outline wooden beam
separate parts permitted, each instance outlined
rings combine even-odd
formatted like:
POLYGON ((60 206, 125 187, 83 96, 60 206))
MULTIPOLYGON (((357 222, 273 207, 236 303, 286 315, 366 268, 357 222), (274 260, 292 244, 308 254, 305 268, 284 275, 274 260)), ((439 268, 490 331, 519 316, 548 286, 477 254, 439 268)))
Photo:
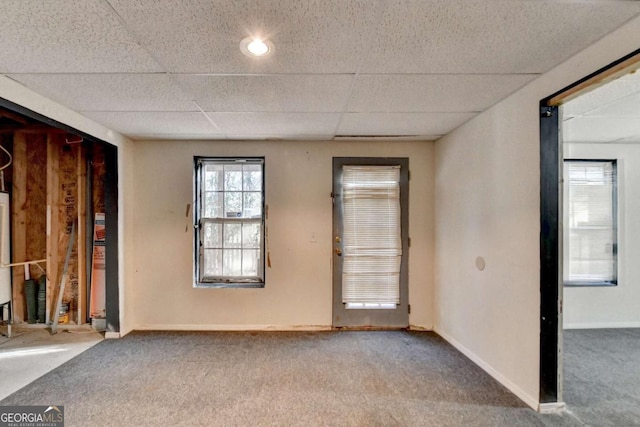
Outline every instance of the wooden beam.
POLYGON ((47 312, 47 324, 53 317, 57 298, 57 294, 54 295, 56 284, 59 283, 58 276, 58 264, 59 260, 58 256, 59 240, 59 209, 60 205, 59 200, 59 148, 55 134, 49 132, 47 143, 47 235, 46 243, 47 257, 47 307, 51 307, 47 312))
POLYGON ((30 122, 24 117, 20 115, 10 111, 3 108, 0 108, 0 117, 5 117, 13 121, 17 122, 21 124, 26 125, 30 122))
MULTIPOLYGON (((13 170, 11 234, 12 234, 12 261, 19 262, 26 261, 27 197, 27 146, 25 133, 17 132, 14 135, 13 148, 13 170)), ((24 290, 24 279, 25 281, 24 268, 21 266, 12 267, 13 273, 13 313, 15 322, 19 323, 27 320, 25 295, 24 290)))
POLYGON ((84 145, 79 144, 77 158, 77 175, 76 180, 78 184, 77 193, 77 212, 78 216, 77 231, 77 272, 78 276, 77 307, 77 325, 85 323, 87 316, 87 297, 86 252, 87 251, 86 240, 87 221, 86 204, 87 171, 86 152, 84 145))

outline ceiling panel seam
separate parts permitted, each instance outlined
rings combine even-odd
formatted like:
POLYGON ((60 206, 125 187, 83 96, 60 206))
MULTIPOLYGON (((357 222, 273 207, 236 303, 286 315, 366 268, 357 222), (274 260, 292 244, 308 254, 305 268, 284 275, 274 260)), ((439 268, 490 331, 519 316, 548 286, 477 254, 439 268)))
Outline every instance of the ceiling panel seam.
MULTIPOLYGON (((168 70, 168 68, 153 52, 149 50, 145 44, 140 41, 135 32, 130 29, 123 18, 118 12, 111 4, 108 0, 103 0, 103 3, 109 11, 118 21, 122 27, 137 44, 163 69, 166 74, 168 70)), ((139 73, 142 74, 147 74, 145 73, 139 73)))

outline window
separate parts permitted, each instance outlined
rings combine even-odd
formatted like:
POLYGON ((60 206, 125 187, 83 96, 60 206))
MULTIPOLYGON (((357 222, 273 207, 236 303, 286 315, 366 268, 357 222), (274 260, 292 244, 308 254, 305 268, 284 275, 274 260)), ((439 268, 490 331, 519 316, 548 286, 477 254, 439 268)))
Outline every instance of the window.
POLYGON ((195 193, 196 203, 194 212, 195 230, 195 270, 196 286, 219 287, 264 287, 264 158, 211 158, 195 157, 195 193))
POLYGON ((564 165, 565 216, 564 233, 564 285, 597 286, 617 285, 617 169, 615 160, 565 160, 564 165))

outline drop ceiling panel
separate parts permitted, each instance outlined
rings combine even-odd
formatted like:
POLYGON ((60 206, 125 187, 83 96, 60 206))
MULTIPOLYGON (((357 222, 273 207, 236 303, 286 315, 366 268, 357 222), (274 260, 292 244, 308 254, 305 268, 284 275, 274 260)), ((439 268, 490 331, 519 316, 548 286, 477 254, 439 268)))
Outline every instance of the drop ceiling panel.
POLYGON ((463 123, 474 117, 476 113, 346 113, 343 117, 337 132, 338 135, 373 136, 432 135, 445 135, 463 123))
POLYGON ((154 60, 131 36, 103 0, 59 0, 53 1, 31 0, 1 0, 0 5, 0 72, 9 73, 37 72, 140 72, 161 71, 160 67, 154 60))
POLYGON ((482 111, 512 93, 537 76, 528 74, 523 75, 357 75, 353 91, 349 102, 347 111, 352 112, 465 112, 482 111))
POLYGON ((443 0, 423 1, 388 0, 382 18, 373 37, 373 42, 364 60, 360 72, 367 73, 537 73, 544 72, 596 41, 640 12, 640 2, 617 1, 495 0, 471 0, 459 1, 443 0))
POLYGON ((248 112, 343 112, 354 75, 313 75, 241 75, 235 76, 225 75, 221 76, 207 75, 175 75, 176 80, 205 111, 248 112))
POLYGON ((78 111, 199 111, 196 104, 190 98, 173 80, 171 76, 164 74, 17 74, 9 76, 35 91, 61 104, 78 111))
POLYGON ((263 137, 283 138, 294 136, 304 136, 333 135, 341 114, 327 113, 311 113, 307 114, 299 113, 225 113, 207 112, 206 114, 218 125, 223 133, 233 137, 237 135, 244 137, 253 135, 263 137))
POLYGON ((567 143, 578 142, 602 143, 619 142, 640 142, 640 119, 630 120, 625 117, 577 117, 563 122, 563 142, 567 143))
POLYGON ((633 115, 637 115, 640 110, 640 102, 637 97, 640 96, 640 71, 635 73, 626 75, 582 95, 568 102, 563 105, 563 113, 564 117, 570 117, 590 114, 633 115))
POLYGON ((139 40, 172 72, 197 73, 282 73, 304 72, 325 73, 354 73, 368 43, 372 29, 378 24, 375 20, 379 2, 364 0, 274 0, 270 1, 250 0, 229 0, 223 1, 201 0, 186 1, 162 0, 135 2, 124 0, 108 0, 139 40), (248 35, 267 37, 275 44, 274 54, 264 58, 248 58, 239 51, 239 42, 248 35))
POLYGON ((196 134, 213 138, 221 135, 221 131, 212 124, 203 113, 185 112, 83 112, 82 114, 107 127, 135 138, 147 137, 163 135, 187 135, 191 137, 196 134))
POLYGON ((640 93, 633 93, 617 101, 593 110, 585 114, 586 117, 599 116, 624 117, 640 121, 640 93))

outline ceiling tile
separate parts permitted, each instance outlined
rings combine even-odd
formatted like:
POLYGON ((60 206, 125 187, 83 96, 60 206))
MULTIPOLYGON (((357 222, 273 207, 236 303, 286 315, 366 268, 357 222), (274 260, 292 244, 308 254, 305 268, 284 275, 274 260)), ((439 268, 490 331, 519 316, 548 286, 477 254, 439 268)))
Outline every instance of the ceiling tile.
POLYGON ((370 136, 434 135, 445 135, 463 123, 474 117, 476 113, 347 113, 344 114, 337 132, 338 135, 370 136))
POLYGON ((329 113, 226 113, 207 112, 206 114, 216 123, 225 134, 232 136, 240 135, 245 136, 256 136, 277 138, 281 137, 333 135, 341 114, 329 113))
POLYGON ((85 111, 200 111, 189 96, 176 85, 171 76, 164 74, 17 74, 9 76, 39 93, 74 110, 85 111))
POLYGON ((622 98, 618 101, 602 106, 585 114, 586 117, 600 116, 623 117, 640 121, 640 92, 636 92, 622 98))
POLYGON ((127 72, 162 71, 159 65, 131 36, 105 2, 98 0, 59 0, 53 1, 31 0, 1 0, 0 8, 0 72, 5 73, 42 72, 127 72))
POLYGON ((198 103, 206 111, 247 112, 343 112, 354 75, 313 75, 243 75, 239 76, 187 75, 175 75, 176 80, 198 103))
POLYGON ((640 119, 630 120, 625 117, 577 117, 563 122, 562 133, 564 143, 579 142, 604 143, 611 142, 640 142, 640 119))
POLYGON ((535 73, 544 72, 583 49, 640 13, 640 2, 528 0, 468 0, 462 1, 440 0, 388 0, 381 20, 376 27, 376 34, 359 71, 365 73, 535 73))
POLYGON ((347 111, 352 112, 471 112, 484 110, 515 91, 538 75, 522 75, 395 75, 357 75, 356 80, 347 111))
POLYGON ((612 81, 563 104, 563 117, 572 117, 586 114, 611 115, 637 115, 640 110, 640 72, 635 72, 624 76, 612 81))
POLYGON ((163 135, 184 135, 190 137, 194 135, 200 135, 214 137, 223 133, 209 121, 204 114, 192 112, 82 112, 82 114, 109 128, 134 138, 141 137, 149 137, 163 135))
POLYGON ((108 0, 138 38, 172 72, 201 73, 277 73, 311 72, 318 73, 350 73, 355 72, 376 25, 376 16, 379 2, 372 2, 368 0, 273 0, 269 1, 253 0, 193 0, 189 1, 161 0, 146 1, 108 0), (240 40, 250 35, 259 36, 270 39, 275 47, 273 54, 263 58, 250 58, 242 54, 239 49, 240 40))

